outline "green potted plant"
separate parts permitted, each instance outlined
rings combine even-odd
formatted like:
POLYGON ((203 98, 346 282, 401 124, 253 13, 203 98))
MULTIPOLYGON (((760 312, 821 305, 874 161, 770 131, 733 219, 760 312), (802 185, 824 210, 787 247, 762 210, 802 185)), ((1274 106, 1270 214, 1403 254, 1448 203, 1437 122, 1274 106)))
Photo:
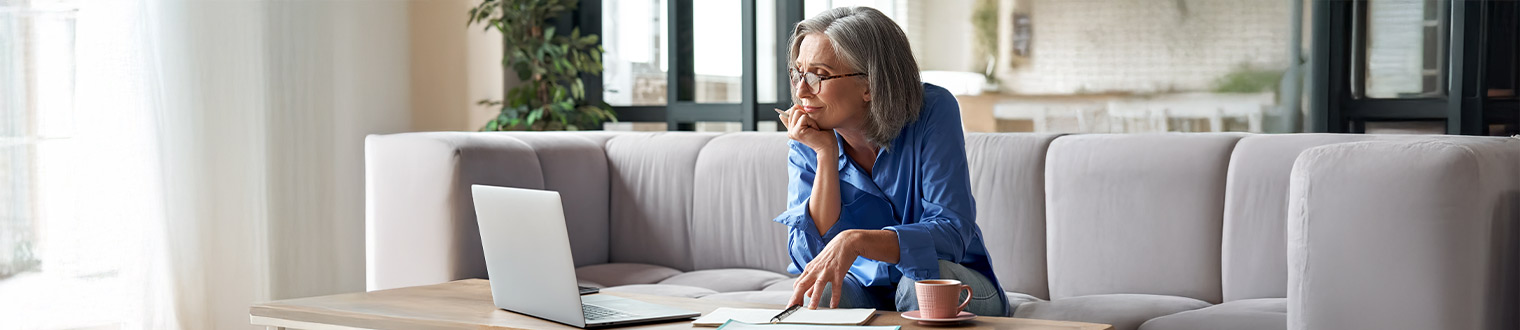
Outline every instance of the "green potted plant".
POLYGON ((999 2, 995 0, 977 0, 972 16, 972 22, 977 48, 982 54, 985 61, 982 69, 986 83, 991 86, 997 86, 1000 80, 996 77, 998 52, 998 33, 997 29, 999 21, 999 2))
POLYGON ((602 72, 601 56, 604 51, 594 34, 582 35, 577 27, 567 35, 557 33, 552 21, 575 8, 578 0, 484 0, 469 11, 469 25, 482 24, 488 29, 496 29, 503 34, 505 45, 502 64, 516 72, 521 84, 509 90, 503 100, 481 100, 478 105, 500 107, 500 114, 482 127, 481 131, 522 130, 567 130, 598 129, 603 121, 616 121, 615 114, 606 103, 591 104, 586 100, 585 89, 580 75, 584 73, 598 75, 602 72))

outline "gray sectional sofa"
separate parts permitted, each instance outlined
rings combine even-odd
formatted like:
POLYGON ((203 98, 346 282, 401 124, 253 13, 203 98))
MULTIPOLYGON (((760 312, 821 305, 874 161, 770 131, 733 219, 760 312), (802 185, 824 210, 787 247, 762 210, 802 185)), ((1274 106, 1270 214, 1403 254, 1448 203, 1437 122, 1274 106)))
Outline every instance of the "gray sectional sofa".
MULTIPOLYGON (((999 278, 1016 306, 1016 317, 1109 323, 1117 329, 1491 329, 1515 328, 1517 276, 1516 232, 1520 232, 1520 138, 1302 134, 1270 135, 1204 133, 1081 135, 971 133, 966 137, 977 215, 999 278)), ((371 291, 486 276, 468 186, 482 184, 557 190, 563 196, 579 280, 604 290, 782 304, 790 293, 791 275, 786 274, 785 227, 770 220, 785 208, 787 139, 783 133, 486 133, 436 132, 369 136, 366 142, 368 285, 371 291)))

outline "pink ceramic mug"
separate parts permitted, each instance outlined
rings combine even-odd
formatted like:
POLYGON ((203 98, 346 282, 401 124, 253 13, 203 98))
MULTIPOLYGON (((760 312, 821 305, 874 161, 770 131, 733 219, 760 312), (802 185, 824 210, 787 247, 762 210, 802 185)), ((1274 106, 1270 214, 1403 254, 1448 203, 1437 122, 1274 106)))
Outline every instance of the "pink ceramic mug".
POLYGON ((965 308, 971 299, 971 288, 957 280, 924 280, 915 282, 915 287, 920 309, 920 316, 933 319, 954 318, 965 308), (956 304, 961 290, 966 290, 966 299, 956 304))

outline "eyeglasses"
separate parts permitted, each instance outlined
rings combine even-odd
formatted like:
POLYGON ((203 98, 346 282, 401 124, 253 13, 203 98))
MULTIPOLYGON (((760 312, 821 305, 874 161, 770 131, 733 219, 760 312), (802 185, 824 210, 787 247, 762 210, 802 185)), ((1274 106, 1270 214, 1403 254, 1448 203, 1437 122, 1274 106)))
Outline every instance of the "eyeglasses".
POLYGON ((813 92, 817 92, 821 86, 822 81, 838 78, 857 76, 866 76, 868 73, 861 72, 848 74, 825 76, 821 76, 812 72, 802 72, 795 68, 788 68, 791 83, 794 87, 799 80, 804 80, 813 92))

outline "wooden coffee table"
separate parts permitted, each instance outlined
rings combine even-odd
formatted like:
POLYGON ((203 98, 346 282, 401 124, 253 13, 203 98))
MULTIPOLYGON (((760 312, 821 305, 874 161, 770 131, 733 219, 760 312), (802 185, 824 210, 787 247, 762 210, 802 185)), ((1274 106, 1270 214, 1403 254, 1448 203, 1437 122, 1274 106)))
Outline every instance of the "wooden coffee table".
MULTIPOLYGON (((275 301, 250 306, 250 322, 255 325, 279 328, 310 329, 536 329, 575 329, 565 325, 499 309, 492 303, 488 280, 468 279, 433 285, 275 301)), ((1102 324, 996 317, 979 317, 952 328, 975 329, 1029 329, 1105 330, 1113 327, 1102 324)), ((779 305, 718 301, 613 292, 607 294, 701 312, 707 314, 720 307, 780 309, 779 305)), ((900 325, 905 329, 948 328, 919 326, 913 321, 902 318, 899 313, 882 311, 868 325, 900 325)), ((619 329, 694 329, 689 320, 667 322, 614 328, 619 329)))

